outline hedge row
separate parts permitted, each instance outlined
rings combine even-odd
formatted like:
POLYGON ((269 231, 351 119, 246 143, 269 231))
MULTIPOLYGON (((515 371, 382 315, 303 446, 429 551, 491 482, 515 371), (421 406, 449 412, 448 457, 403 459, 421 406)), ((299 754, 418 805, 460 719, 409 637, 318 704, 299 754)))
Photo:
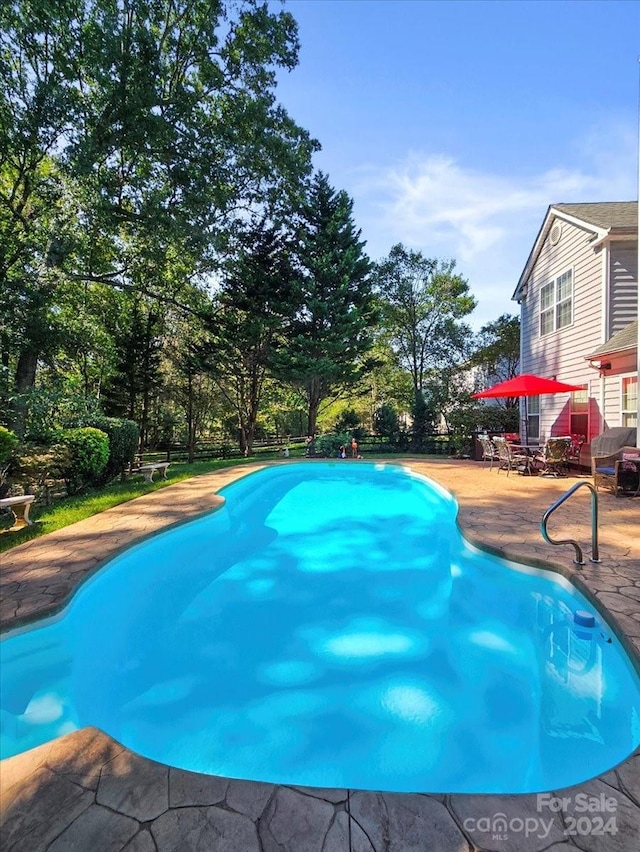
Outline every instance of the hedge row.
POLYGON ((17 440, 12 432, 0 426, 0 492, 8 487, 6 480, 17 475, 18 480, 42 487, 48 477, 63 479, 68 494, 75 494, 90 486, 101 486, 122 474, 134 459, 139 439, 139 428, 135 422, 116 418, 98 417, 85 427, 59 430, 56 434, 55 441, 50 447, 25 447, 21 452, 17 445, 17 440))

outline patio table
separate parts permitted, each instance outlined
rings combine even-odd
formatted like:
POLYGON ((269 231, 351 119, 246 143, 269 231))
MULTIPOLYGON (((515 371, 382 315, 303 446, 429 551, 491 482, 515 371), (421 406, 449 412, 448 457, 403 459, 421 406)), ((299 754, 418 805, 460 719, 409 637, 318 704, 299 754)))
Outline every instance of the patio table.
POLYGON ((510 445, 512 449, 525 455, 525 458, 522 470, 518 469, 522 475, 532 475, 533 471, 532 464, 536 455, 545 445, 519 444, 514 443, 510 445))

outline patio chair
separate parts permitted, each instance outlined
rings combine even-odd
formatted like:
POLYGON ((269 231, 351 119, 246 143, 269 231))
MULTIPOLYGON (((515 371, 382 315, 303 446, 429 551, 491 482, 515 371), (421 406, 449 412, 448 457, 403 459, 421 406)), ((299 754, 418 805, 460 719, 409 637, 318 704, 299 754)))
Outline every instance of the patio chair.
POLYGON ((626 495, 631 496, 638 496, 640 492, 640 448, 625 446, 613 454, 606 456, 592 456, 592 471, 595 490, 601 487, 609 489, 617 497, 626 495))
POLYGON ((543 452, 535 457, 535 461, 543 465, 540 471, 540 476, 552 476, 559 477, 567 474, 572 443, 572 438, 568 436, 566 437, 559 437, 549 438, 545 444, 543 452))
POLYGON ((569 460, 573 463, 579 466, 580 462, 580 455, 581 449, 586 440, 586 436, 575 433, 571 433, 571 446, 569 456, 569 460))
POLYGON ((493 442, 497 451, 499 460, 498 473, 502 469, 507 469, 507 477, 511 470, 526 470, 528 467, 528 459, 526 455, 513 450, 504 437, 497 436, 493 438, 493 442))
POLYGON ((477 437, 482 449, 482 462, 490 461, 490 470, 492 470, 493 462, 499 460, 499 456, 497 450, 492 441, 493 440, 486 435, 478 435, 477 437))

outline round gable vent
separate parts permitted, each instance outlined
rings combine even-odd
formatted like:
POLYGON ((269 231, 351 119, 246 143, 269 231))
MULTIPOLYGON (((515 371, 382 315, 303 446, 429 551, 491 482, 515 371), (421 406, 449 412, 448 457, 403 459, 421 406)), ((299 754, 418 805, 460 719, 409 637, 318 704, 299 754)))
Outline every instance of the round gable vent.
POLYGON ((561 235, 562 231, 562 224, 556 221, 553 226, 550 233, 550 243, 555 246, 560 240, 561 235))

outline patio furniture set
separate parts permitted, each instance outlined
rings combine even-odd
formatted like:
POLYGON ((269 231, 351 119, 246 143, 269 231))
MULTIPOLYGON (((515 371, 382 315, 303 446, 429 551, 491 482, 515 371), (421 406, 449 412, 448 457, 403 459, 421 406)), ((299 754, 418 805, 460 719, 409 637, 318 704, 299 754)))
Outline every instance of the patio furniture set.
MULTIPOLYGON (((491 471, 495 461, 498 471, 506 470, 508 476, 512 469, 523 475, 562 476, 567 475, 571 461, 579 464, 580 450, 584 441, 584 436, 565 436, 549 438, 544 445, 522 444, 502 436, 479 435, 478 440, 482 448, 482 460, 489 463, 491 471)), ((609 489, 616 496, 640 496, 640 449, 627 443, 620 445, 621 441, 634 439, 631 433, 636 431, 625 428, 614 428, 593 439, 591 447, 591 470, 596 490, 600 487, 609 489)))
POLYGON ((498 435, 492 438, 482 434, 478 439, 482 448, 482 460, 490 462, 490 469, 492 469, 494 461, 498 463, 498 471, 505 469, 508 475, 513 469, 524 475, 558 476, 567 474, 570 462, 578 460, 583 440, 568 436, 550 438, 543 444, 523 444, 498 435))

